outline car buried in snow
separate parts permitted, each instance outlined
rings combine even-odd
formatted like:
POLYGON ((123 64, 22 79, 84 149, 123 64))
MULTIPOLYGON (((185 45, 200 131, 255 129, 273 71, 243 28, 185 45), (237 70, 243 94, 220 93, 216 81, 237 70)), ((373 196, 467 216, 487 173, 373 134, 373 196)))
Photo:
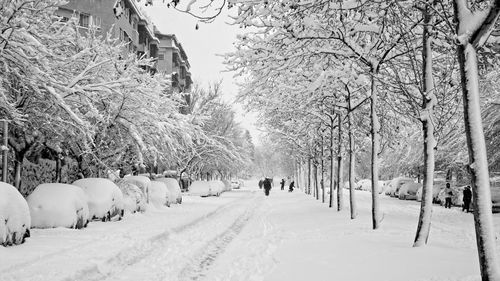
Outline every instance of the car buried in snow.
POLYGON ((123 194, 117 185, 108 179, 100 178, 84 178, 73 182, 73 184, 82 188, 87 196, 90 215, 89 215, 91 219, 97 219, 104 222, 109 221, 116 217, 120 221, 124 214, 123 194))
POLYGON ((0 181, 0 244, 4 246, 18 245, 24 243, 26 238, 31 236, 30 235, 31 220, 29 208, 27 202, 15 187, 9 184, 0 181))

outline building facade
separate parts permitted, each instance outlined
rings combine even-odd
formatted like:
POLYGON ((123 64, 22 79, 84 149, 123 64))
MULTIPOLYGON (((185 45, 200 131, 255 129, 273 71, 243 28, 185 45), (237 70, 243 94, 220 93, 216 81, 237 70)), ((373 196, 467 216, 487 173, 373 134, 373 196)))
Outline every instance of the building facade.
POLYGON ((160 74, 171 77, 173 92, 186 92, 190 90, 191 83, 191 75, 189 71, 190 66, 185 52, 181 45, 173 34, 166 35, 159 33, 152 22, 136 3, 136 0, 69 0, 67 4, 60 6, 56 13, 64 20, 68 20, 75 17, 81 32, 86 32, 92 28, 103 34, 110 33, 111 37, 119 39, 123 42, 127 42, 127 52, 131 52, 140 57, 152 58, 154 63, 150 70, 153 73, 159 72, 160 74))

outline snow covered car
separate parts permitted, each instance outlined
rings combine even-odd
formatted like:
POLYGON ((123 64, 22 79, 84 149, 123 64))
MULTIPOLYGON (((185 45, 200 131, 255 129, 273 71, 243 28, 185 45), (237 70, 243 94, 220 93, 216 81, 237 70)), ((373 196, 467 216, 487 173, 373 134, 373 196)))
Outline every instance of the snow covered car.
POLYGON ((231 188, 234 189, 240 189, 241 187, 241 182, 237 180, 232 180, 230 184, 231 184, 231 188))
POLYGON ((413 179, 409 178, 401 177, 397 177, 390 181, 389 183, 386 191, 385 194, 390 196, 393 197, 398 197, 399 193, 399 189, 400 189, 402 185, 408 182, 414 182, 413 179))
POLYGON ((134 184, 127 181, 123 179, 120 179, 115 182, 122 192, 123 195, 124 209, 131 213, 140 212, 144 212, 146 209, 146 198, 145 194, 141 190, 141 189, 134 184))
MULTIPOLYGON (((357 182, 356 185, 355 189, 365 191, 371 192, 372 190, 372 188, 371 179, 364 179, 357 182)), ((385 187, 385 182, 383 181, 378 181, 378 185, 377 185, 379 192, 379 194, 383 192, 385 187)))
POLYGON ((150 191, 151 181, 148 177, 142 176, 125 176, 124 179, 125 180, 139 187, 146 197, 146 202, 149 203, 150 201, 150 191))
POLYGON ((413 182, 406 182, 400 187, 398 195, 398 198, 402 200, 416 200, 417 198, 417 194, 418 190, 422 188, 422 184, 421 183, 413 182))
POLYGON ((232 185, 230 181, 226 180, 222 180, 222 182, 224 185, 223 192, 227 191, 231 191, 232 189, 232 185))
MULTIPOLYGON (((465 187, 466 186, 450 186, 452 190, 452 197, 451 202, 452 200, 452 205, 457 206, 462 206, 463 202, 463 191, 465 187)), ((445 203, 445 198, 446 194, 445 193, 445 189, 443 188, 444 189, 440 189, 438 196, 439 204, 443 206, 445 203)))
MULTIPOLYGON (((438 196, 440 191, 445 188, 445 183, 443 182, 438 181, 437 183, 435 180, 433 187, 433 203, 440 203, 438 196)), ((416 200, 420 202, 422 199, 422 190, 423 186, 421 186, 418 190, 416 194, 416 200)))
POLYGON ((209 182, 211 188, 210 191, 210 195, 215 196, 220 196, 225 190, 226 186, 222 181, 218 180, 213 180, 209 182))
POLYGON ((177 204, 181 204, 182 202, 182 192, 180 188, 179 184, 177 180, 173 178, 157 178, 156 181, 160 181, 165 183, 170 193, 171 197, 169 197, 170 203, 172 204, 176 203, 177 204))
POLYGON ((123 194, 118 186, 109 179, 101 178, 84 178, 73 182, 73 184, 82 188, 87 196, 89 209, 89 215, 91 219, 98 219, 104 221, 102 222, 109 221, 116 216, 120 221, 124 214, 123 194))
POLYGON ((58 183, 46 183, 37 186, 31 194, 27 198, 31 216, 32 228, 49 228, 62 227, 80 229, 86 227, 89 221, 89 210, 86 193, 81 188, 75 185, 58 183))
POLYGON ((208 181, 193 181, 189 187, 189 195, 196 196, 206 197, 211 195, 211 187, 208 181))
POLYGON ((25 242, 25 238, 30 237, 31 218, 29 208, 27 202, 15 187, 9 184, 0 181, 0 244, 4 246, 17 245, 25 242))
POLYGON ((165 183, 160 181, 151 181, 150 192, 150 202, 157 207, 165 206, 170 207, 170 202, 169 197, 171 197, 170 193, 165 183))

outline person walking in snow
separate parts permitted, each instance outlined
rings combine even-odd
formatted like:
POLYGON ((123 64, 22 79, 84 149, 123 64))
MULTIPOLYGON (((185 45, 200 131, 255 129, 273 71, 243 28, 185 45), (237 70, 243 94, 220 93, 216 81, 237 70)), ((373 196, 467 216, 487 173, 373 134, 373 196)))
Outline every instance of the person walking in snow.
POLYGON ((281 187, 281 190, 284 190, 285 181, 283 178, 280 183, 281 187))
POLYGON ((463 207, 462 211, 467 211, 465 212, 469 213, 470 204, 472 197, 472 192, 470 186, 466 186, 463 192, 463 207))
POLYGON ((445 199, 445 208, 451 208, 452 202, 453 191, 450 186, 450 183, 446 183, 446 188, 444 189, 445 199))
POLYGON ((264 181, 264 179, 259 180, 259 183, 258 184, 260 189, 264 188, 263 187, 264 181))
POLYGON ((287 191, 292 192, 293 192, 294 186, 294 181, 292 180, 289 185, 289 190, 287 191))
POLYGON ((270 191, 272 187, 271 179, 269 178, 265 178, 265 179, 263 183, 264 191, 266 196, 269 196, 270 191))

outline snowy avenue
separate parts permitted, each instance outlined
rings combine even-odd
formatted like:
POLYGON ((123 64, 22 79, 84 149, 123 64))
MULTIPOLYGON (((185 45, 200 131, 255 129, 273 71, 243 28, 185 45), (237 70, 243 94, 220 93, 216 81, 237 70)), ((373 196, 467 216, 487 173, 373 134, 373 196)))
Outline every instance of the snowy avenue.
MULTIPOLYGON (((370 215, 369 192, 359 192, 360 219, 352 222, 346 215, 347 211, 339 213, 299 191, 295 193, 272 189, 269 197, 265 197, 254 181, 247 188, 225 193, 218 198, 187 197, 185 204, 143 214, 130 214, 122 221, 108 223, 92 222, 86 230, 54 229, 34 230, 30 242, 16 247, 0 248, 0 280, 55 280, 263 280, 328 280, 333 275, 339 280, 378 280, 382 281, 411 280, 477 280, 478 268, 475 251, 472 215, 439 208, 435 214, 433 235, 437 238, 425 250, 408 246, 414 231, 413 221, 418 217, 419 207, 415 202, 387 198, 383 200, 384 227, 373 235, 369 225, 370 215), (375 257, 374 262, 367 262, 375 257)), ((500 217, 496 216, 495 224, 500 227, 500 217)))
POLYGON ((0 0, 0 281, 466 281, 500 281, 500 0, 0 0))

